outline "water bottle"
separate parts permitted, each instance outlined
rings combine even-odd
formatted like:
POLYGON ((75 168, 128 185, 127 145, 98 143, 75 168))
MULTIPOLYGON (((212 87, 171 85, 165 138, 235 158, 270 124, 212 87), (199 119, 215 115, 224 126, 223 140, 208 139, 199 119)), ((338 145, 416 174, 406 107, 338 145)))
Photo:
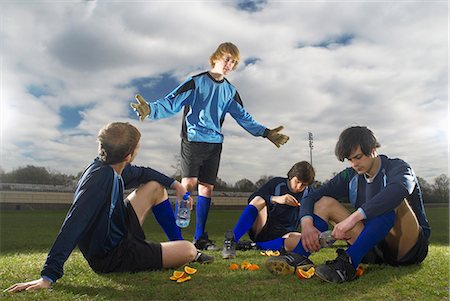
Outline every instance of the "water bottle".
POLYGON ((321 248, 324 248, 329 247, 337 240, 331 235, 332 231, 330 230, 326 230, 328 231, 321 232, 319 236, 319 241, 321 248))
POLYGON ((188 199, 189 199, 190 192, 186 192, 186 194, 184 195, 182 200, 180 200, 179 205, 177 202, 177 212, 176 223, 178 227, 184 228, 188 226, 190 222, 190 215, 191 213, 188 199))

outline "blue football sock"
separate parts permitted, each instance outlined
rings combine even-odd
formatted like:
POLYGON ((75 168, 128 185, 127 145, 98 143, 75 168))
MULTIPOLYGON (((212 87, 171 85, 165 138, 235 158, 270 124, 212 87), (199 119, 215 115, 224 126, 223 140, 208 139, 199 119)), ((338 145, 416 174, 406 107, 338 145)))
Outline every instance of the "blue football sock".
MULTIPOLYGON (((317 215, 314 214, 312 215, 313 219, 313 223, 316 228, 320 231, 322 232, 328 230, 328 223, 317 215)), ((294 248, 293 252, 307 257, 310 256, 311 253, 306 251, 303 247, 301 239, 300 240, 297 246, 294 248)))
POLYGON ((374 218, 367 221, 362 231, 356 240, 346 251, 346 252, 350 257, 352 261, 352 264, 356 269, 359 264, 366 253, 382 240, 389 232, 394 225, 395 219, 395 211, 391 211, 380 216, 374 218))
POLYGON ((267 250, 281 250, 284 245, 284 238, 276 238, 276 239, 268 241, 260 242, 256 242, 256 244, 260 249, 267 250))
POLYGON ((209 211, 211 202, 211 198, 206 197, 199 195, 197 199, 196 210, 196 228, 194 238, 196 240, 200 239, 204 234, 209 211))
POLYGON ((258 216, 258 209, 253 205, 250 204, 245 207, 234 228, 233 233, 234 231, 235 240, 236 242, 246 233, 250 230, 258 216))
POLYGON ((170 241, 179 240, 183 240, 180 228, 176 225, 174 213, 171 206, 169 199, 168 199, 152 207, 152 211, 157 221, 160 225, 169 239, 170 241))

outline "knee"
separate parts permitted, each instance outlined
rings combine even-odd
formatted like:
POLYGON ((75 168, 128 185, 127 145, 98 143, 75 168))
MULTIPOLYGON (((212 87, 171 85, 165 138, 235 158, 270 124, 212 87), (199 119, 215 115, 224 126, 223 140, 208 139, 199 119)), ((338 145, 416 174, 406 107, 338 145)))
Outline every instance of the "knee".
POLYGON ((253 205, 255 207, 260 211, 266 206, 265 200, 262 198, 258 196, 254 198, 253 198, 249 204, 253 205))
POLYGON ((187 250, 186 254, 187 254, 189 262, 191 262, 195 260, 197 256, 197 249, 194 244, 188 241, 184 241, 184 242, 186 245, 185 249, 187 250))
POLYGON ((163 200, 167 199, 168 198, 168 194, 166 189, 159 183, 155 181, 150 181, 143 185, 139 188, 140 191, 145 194, 148 199, 163 200))
POLYGON ((199 195, 201 195, 207 197, 211 197, 214 187, 213 185, 204 183, 199 183, 198 191, 199 195))
POLYGON ((187 191, 191 192, 195 190, 195 186, 197 185, 197 181, 196 178, 183 178, 181 184, 185 187, 187 191))
POLYGON ((339 202, 335 199, 331 197, 325 196, 324 196, 315 203, 314 208, 314 213, 318 214, 326 212, 328 212, 337 204, 339 204, 339 202))

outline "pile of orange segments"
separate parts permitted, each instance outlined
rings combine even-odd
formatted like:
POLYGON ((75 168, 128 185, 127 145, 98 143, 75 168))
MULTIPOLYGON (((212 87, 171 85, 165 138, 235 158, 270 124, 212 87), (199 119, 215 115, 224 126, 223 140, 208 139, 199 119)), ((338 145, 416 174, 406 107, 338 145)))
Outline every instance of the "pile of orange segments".
POLYGON ((252 271, 259 270, 260 268, 257 264, 253 264, 243 261, 240 266, 238 264, 234 263, 233 263, 229 266, 229 270, 239 270, 239 269, 252 271))
POLYGON ((261 250, 260 255, 265 256, 271 257, 272 256, 279 256, 280 254, 280 252, 279 251, 265 250, 267 251, 262 251, 261 250))
POLYGON ((192 279, 192 277, 191 275, 195 274, 197 271, 197 269, 187 266, 185 266, 183 271, 179 271, 175 270, 173 273, 173 274, 169 279, 178 283, 182 283, 188 281, 192 279))

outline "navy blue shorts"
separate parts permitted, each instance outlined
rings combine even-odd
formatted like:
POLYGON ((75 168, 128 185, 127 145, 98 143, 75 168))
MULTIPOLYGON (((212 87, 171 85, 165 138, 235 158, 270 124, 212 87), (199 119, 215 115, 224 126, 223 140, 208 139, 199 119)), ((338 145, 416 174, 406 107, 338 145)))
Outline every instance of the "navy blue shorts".
MULTIPOLYGON (((265 200, 266 205, 265 210, 267 210, 267 219, 266 223, 258 233, 255 233, 253 229, 250 229, 248 232, 250 239, 255 242, 264 242, 273 240, 279 238, 292 231, 288 229, 282 224, 278 221, 273 212, 274 208, 273 204, 265 200)), ((252 198, 251 195, 247 202, 250 203, 252 198)))
POLYGON ((383 264, 387 264, 393 266, 403 266, 417 264, 421 263, 426 257, 428 253, 429 241, 425 234, 420 226, 418 239, 416 243, 407 254, 406 254, 400 259, 396 259, 396 254, 393 254, 385 240, 383 240, 379 243, 367 253, 364 257, 361 262, 364 263, 383 264))
POLYGON ((222 143, 190 142, 182 138, 181 147, 181 162, 182 176, 183 178, 192 177, 198 178, 199 181, 208 184, 215 185, 218 172, 222 148, 222 143))
POLYGON ((145 239, 145 235, 134 210, 131 204, 128 200, 125 200, 125 205, 127 210, 128 233, 117 246, 112 251, 100 256, 87 260, 92 269, 97 273, 124 272, 136 272, 148 270, 158 270, 162 269, 162 249, 160 243, 147 241, 145 239))

